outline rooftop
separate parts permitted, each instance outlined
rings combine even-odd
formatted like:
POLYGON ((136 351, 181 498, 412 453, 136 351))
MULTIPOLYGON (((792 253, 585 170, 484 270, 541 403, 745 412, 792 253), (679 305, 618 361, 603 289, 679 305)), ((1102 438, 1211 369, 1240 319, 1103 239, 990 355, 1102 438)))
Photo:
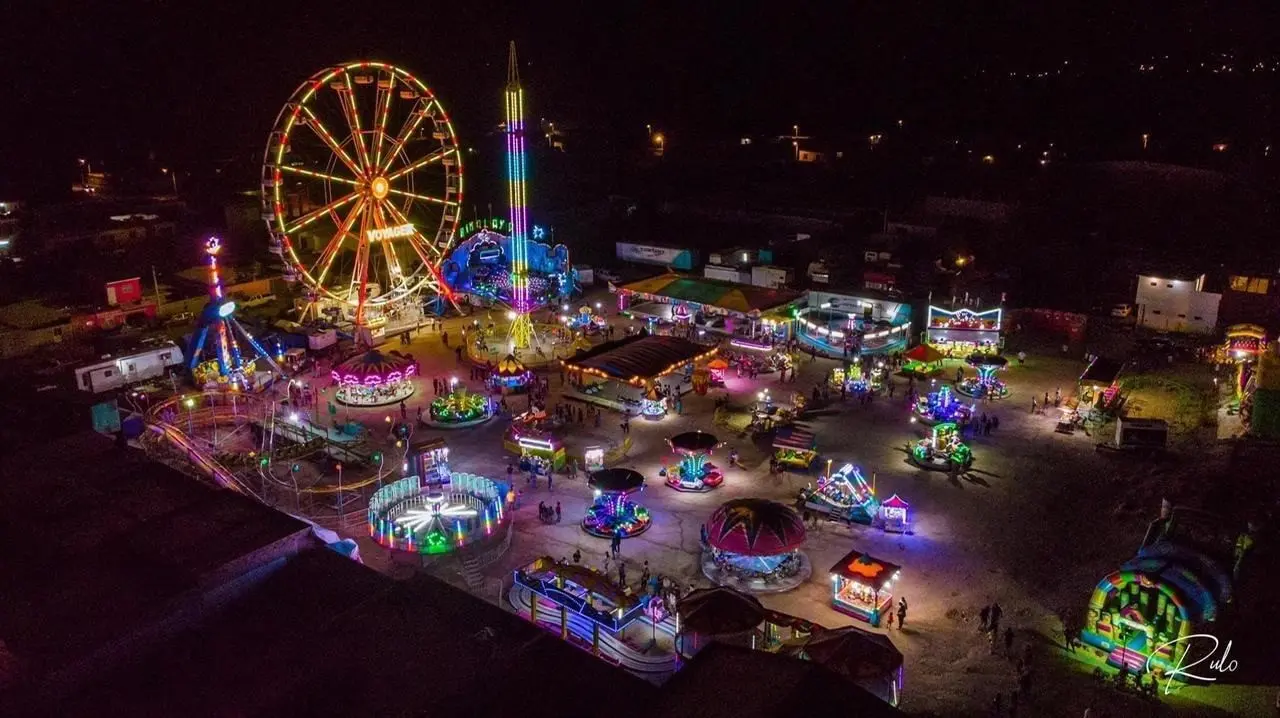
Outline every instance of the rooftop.
POLYGON ((659 276, 623 285, 620 290, 716 307, 744 314, 765 311, 787 304, 799 298, 803 294, 796 291, 761 287, 711 279, 685 276, 667 272, 659 276))
POLYGON ((625 381, 656 378, 685 363, 714 353, 715 349, 679 337, 641 334, 603 343, 565 360, 566 368, 588 370, 608 377, 625 381))

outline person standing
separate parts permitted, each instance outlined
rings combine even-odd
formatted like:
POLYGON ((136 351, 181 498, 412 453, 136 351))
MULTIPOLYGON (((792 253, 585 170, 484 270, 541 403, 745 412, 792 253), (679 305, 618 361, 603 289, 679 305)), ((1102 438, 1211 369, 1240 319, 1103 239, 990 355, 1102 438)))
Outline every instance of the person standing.
POLYGON ((572 556, 573 563, 576 565, 581 562, 581 552, 579 548, 575 548, 575 552, 572 556))
POLYGON ((998 602, 994 602, 991 608, 989 630, 993 632, 999 632, 999 626, 1002 615, 1002 610, 998 602))
POLYGON ((561 505, 560 501, 556 501, 555 507, 556 523, 561 523, 562 512, 561 505))
POLYGON ((901 629, 905 627, 905 623, 908 607, 905 597, 900 597, 897 608, 897 612, 899 628, 901 629))
POLYGON ((619 561, 617 566, 620 586, 625 588, 627 584, 625 562, 619 561))
POLYGON ((980 632, 984 632, 987 630, 990 613, 990 605, 985 605, 980 611, 980 632))

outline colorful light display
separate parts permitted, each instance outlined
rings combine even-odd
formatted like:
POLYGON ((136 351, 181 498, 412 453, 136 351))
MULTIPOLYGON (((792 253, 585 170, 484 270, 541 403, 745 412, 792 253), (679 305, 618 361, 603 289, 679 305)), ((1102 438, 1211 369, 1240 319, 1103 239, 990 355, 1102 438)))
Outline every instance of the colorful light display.
POLYGON ((225 296, 217 260, 222 245, 218 237, 209 237, 204 244, 204 250, 208 258, 208 284, 209 300, 201 314, 187 352, 188 359, 187 370, 198 384, 205 384, 215 378, 226 383, 233 389, 246 389, 252 380, 253 365, 258 357, 264 359, 276 375, 283 377, 285 373, 267 351, 235 319, 236 303, 225 296), (245 361, 236 336, 248 344, 258 354, 253 360, 245 361))
POLYGON ((667 468, 666 484, 673 489, 690 492, 707 492, 719 486, 724 482, 723 472, 715 465, 709 462, 712 452, 722 444, 716 436, 699 431, 682 433, 667 439, 668 446, 682 458, 677 466, 667 468))
POLYGON ((730 499, 719 507, 702 527, 702 537, 706 547, 702 563, 703 573, 713 582, 750 593, 770 593, 791 590, 807 580, 811 572, 811 564, 800 548, 806 537, 805 526, 796 511, 780 503, 757 498, 730 499))
POLYGON ((956 423, 944 422, 933 427, 930 436, 915 443, 911 448, 910 457, 911 461, 922 468, 944 471, 955 470, 966 470, 972 465, 973 459, 970 448, 960 441, 960 434, 956 423))
POLYGON ((1002 325, 1002 309, 996 308, 980 311, 965 308, 950 310, 930 305, 927 311, 927 324, 928 344, 935 346, 949 356, 960 356, 973 352, 996 353, 999 348, 1002 325))
POLYGON ((432 91, 411 73, 386 63, 361 61, 325 68, 300 85, 280 112, 266 147, 262 177, 263 216, 271 233, 272 251, 286 259, 286 279, 303 281, 314 296, 310 310, 319 313, 321 300, 344 307, 357 328, 369 325, 369 309, 398 306, 426 292, 440 304, 454 301, 453 293, 441 277, 439 267, 454 237, 463 196, 462 164, 457 139, 447 113, 432 91), (290 211, 290 195, 300 188, 300 196, 325 197, 328 203, 300 214, 290 211), (321 240, 319 253, 307 253, 303 236, 321 240))
POLYGON ((430 404, 430 417, 432 422, 444 426, 469 426, 488 420, 491 415, 489 402, 484 395, 468 392, 465 387, 460 387, 443 396, 437 398, 430 404))
POLYGON ((583 530, 591 535, 604 538, 622 537, 627 538, 638 535, 650 527, 652 519, 646 508, 631 501, 630 497, 644 489, 644 476, 634 470, 615 468, 594 472, 588 480, 588 486, 594 490, 595 501, 587 510, 582 523, 583 530))
POLYGON ((508 501, 508 488, 505 484, 472 474, 452 473, 447 489, 434 482, 425 482, 420 476, 411 476, 381 487, 370 499, 367 520, 371 537, 386 548, 424 554, 442 554, 484 539, 510 521, 511 507, 508 501))
POLYGON ((799 496, 807 508, 823 513, 843 521, 869 525, 877 514, 878 506, 873 490, 863 477, 859 468, 847 462, 837 473, 819 480, 816 488, 804 488, 799 496))
POLYGON ((378 406, 397 403, 414 394, 412 379, 418 370, 412 358, 393 351, 385 354, 375 349, 347 360, 331 371, 331 378, 338 387, 334 399, 340 403, 355 406, 378 406))
POLYGON ((957 422, 969 420, 973 415, 973 408, 957 399, 950 386, 943 385, 938 391, 930 393, 917 399, 913 412, 918 419, 928 424, 932 424, 940 422, 957 422))
POLYGON ((900 566, 873 557, 859 550, 855 549, 838 561, 830 570, 832 585, 832 605, 836 610, 878 627, 882 618, 892 607, 891 584, 900 576, 900 566))
POLYGON ((528 242, 526 185, 527 177, 524 138, 524 120, 523 91, 520 84, 515 43, 511 41, 509 50, 508 79, 505 94, 509 212, 511 229, 511 258, 512 308, 516 315, 511 324, 511 338, 515 347, 521 349, 530 347, 534 339, 533 327, 529 316, 530 306, 528 279, 528 242))

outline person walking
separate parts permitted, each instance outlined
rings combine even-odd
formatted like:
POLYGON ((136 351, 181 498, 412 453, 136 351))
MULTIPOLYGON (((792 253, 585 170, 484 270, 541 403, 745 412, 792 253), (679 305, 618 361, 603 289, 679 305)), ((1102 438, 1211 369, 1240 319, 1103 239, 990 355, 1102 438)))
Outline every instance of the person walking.
POLYGON ((611 553, 607 551, 604 555, 603 573, 606 577, 610 572, 611 553))
POLYGON ((572 560, 575 565, 580 564, 581 560, 581 553, 580 549, 576 548, 575 547, 575 551, 572 556, 572 560))
POLYGON ((999 632, 999 626, 1002 615, 1002 610, 998 602, 994 602, 991 608, 989 628, 992 632, 999 632))
POLYGON ((905 628, 905 621, 908 609, 908 605, 904 597, 900 597, 897 608, 897 612, 899 629, 905 628))
POLYGON ((990 605, 984 605, 979 614, 980 616, 980 632, 984 632, 987 630, 990 613, 990 605))
POLYGON ((891 610, 886 613, 885 622, 886 620, 886 630, 892 630, 894 622, 894 612, 891 610))
POLYGON ((547 474, 547 482, 549 491, 553 491, 554 471, 552 467, 548 467, 547 474))
POLYGON ((562 513, 561 502, 557 500, 555 507, 556 523, 561 523, 562 513))
POLYGON ((1031 413, 1036 414, 1038 410, 1038 405, 1036 399, 1033 397, 1031 404, 1031 413))
POLYGON ((626 575, 626 567, 624 562, 619 561, 617 566, 620 586, 625 588, 627 584, 626 575))

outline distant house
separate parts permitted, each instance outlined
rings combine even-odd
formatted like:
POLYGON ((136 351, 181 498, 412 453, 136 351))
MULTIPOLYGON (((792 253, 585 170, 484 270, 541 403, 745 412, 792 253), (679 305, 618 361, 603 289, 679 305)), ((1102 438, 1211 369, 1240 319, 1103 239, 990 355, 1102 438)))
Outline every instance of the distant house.
POLYGON ((1175 278, 1139 274, 1135 298, 1136 320, 1139 326, 1162 331, 1207 334, 1213 333, 1217 325, 1221 294, 1203 291, 1205 278, 1203 274, 1192 278, 1175 278))

